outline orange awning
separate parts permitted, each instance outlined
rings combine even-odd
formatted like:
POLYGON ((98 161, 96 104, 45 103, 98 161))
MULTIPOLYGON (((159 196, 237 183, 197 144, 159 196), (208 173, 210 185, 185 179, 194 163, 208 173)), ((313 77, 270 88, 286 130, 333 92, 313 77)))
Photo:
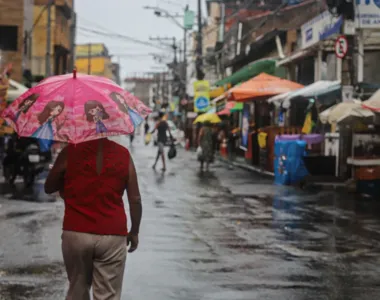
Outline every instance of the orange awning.
POLYGON ((303 87, 303 85, 297 83, 264 73, 262 73, 257 76, 239 85, 232 88, 227 92, 229 101, 238 101, 240 102, 259 97, 268 97, 287 92, 299 89, 303 87))

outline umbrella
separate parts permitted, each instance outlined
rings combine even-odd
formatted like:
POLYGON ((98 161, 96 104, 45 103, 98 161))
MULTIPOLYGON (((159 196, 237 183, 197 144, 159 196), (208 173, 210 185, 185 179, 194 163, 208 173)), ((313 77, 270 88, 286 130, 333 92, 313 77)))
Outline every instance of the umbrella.
POLYGON ((32 137, 44 140, 78 143, 110 136, 129 134, 133 133, 136 127, 140 125, 151 110, 135 97, 107 78, 82 74, 78 74, 74 73, 47 78, 15 100, 3 113, 2 117, 12 126, 19 136, 32 137))
POLYGON ((379 89, 367 100, 362 103, 363 107, 367 108, 368 109, 372 110, 379 113, 380 111, 380 89, 379 89))
POLYGON ((221 119, 219 117, 216 113, 205 113, 197 117, 193 123, 194 124, 198 123, 202 123, 209 122, 214 124, 219 123, 221 123, 221 119))
POLYGON ((354 102, 343 102, 335 105, 326 110, 319 114, 319 117, 322 123, 328 123, 332 124, 337 123, 341 123, 345 119, 350 119, 351 117, 358 118, 370 118, 374 116, 374 113, 367 109, 362 108, 360 101, 354 99, 354 102))
POLYGON ((229 101, 228 103, 227 101, 225 108, 216 114, 220 115, 218 116, 225 115, 229 115, 232 113, 230 112, 242 110, 243 103, 239 103, 234 101, 229 101))
POLYGON ((228 96, 229 100, 234 101, 246 101, 253 98, 260 97, 268 97, 298 89, 302 88, 304 86, 297 83, 264 73, 262 73, 257 76, 243 83, 228 90, 228 96))

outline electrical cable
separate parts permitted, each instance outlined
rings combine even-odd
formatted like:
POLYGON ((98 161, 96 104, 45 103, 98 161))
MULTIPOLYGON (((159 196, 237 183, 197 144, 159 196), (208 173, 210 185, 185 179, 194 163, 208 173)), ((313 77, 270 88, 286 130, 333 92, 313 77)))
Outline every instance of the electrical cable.
POLYGON ((132 42, 146 46, 157 48, 162 50, 166 50, 166 48, 160 46, 149 42, 139 40, 135 38, 128 36, 114 33, 108 32, 104 32, 97 30, 78 26, 77 28, 84 31, 91 33, 98 34, 96 35, 101 35, 105 37, 110 37, 122 39, 127 41, 132 42))

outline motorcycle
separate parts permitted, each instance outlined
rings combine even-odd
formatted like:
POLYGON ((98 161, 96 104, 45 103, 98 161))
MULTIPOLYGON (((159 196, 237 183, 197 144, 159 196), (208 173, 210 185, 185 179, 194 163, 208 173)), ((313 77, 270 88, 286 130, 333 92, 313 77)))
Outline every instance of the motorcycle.
POLYGON ((34 143, 31 143, 25 147, 22 151, 19 150, 9 154, 4 158, 3 165, 3 174, 6 182, 13 186, 15 181, 18 176, 22 176, 24 183, 26 188, 30 187, 34 184, 36 176, 44 171, 48 166, 51 161, 51 152, 40 152, 39 146, 34 143))

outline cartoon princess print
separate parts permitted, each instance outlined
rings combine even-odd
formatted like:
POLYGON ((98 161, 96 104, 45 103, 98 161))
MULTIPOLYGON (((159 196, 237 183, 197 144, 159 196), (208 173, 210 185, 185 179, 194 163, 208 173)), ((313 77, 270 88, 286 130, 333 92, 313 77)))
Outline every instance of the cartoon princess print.
POLYGON ((22 112, 25 115, 38 98, 39 96, 39 94, 33 93, 22 101, 18 106, 18 109, 16 114, 13 120, 16 123, 22 112))
POLYGON ((90 100, 85 103, 84 108, 86 116, 88 122, 94 122, 96 125, 96 133, 101 134, 107 132, 107 129, 103 122, 103 120, 109 119, 109 116, 105 109, 101 103, 95 100, 90 100))
POLYGON ((124 97, 120 94, 116 92, 112 92, 109 96, 118 106, 119 109, 126 114, 129 115, 132 122, 135 128, 139 126, 143 121, 144 120, 135 110, 128 106, 126 102, 124 97))
POLYGON ((58 101, 50 101, 45 107, 41 113, 39 114, 37 118, 40 125, 40 127, 33 133, 32 137, 38 138, 41 139, 52 140, 54 136, 53 123, 54 120, 63 112, 64 108, 65 107, 64 102, 58 101))

